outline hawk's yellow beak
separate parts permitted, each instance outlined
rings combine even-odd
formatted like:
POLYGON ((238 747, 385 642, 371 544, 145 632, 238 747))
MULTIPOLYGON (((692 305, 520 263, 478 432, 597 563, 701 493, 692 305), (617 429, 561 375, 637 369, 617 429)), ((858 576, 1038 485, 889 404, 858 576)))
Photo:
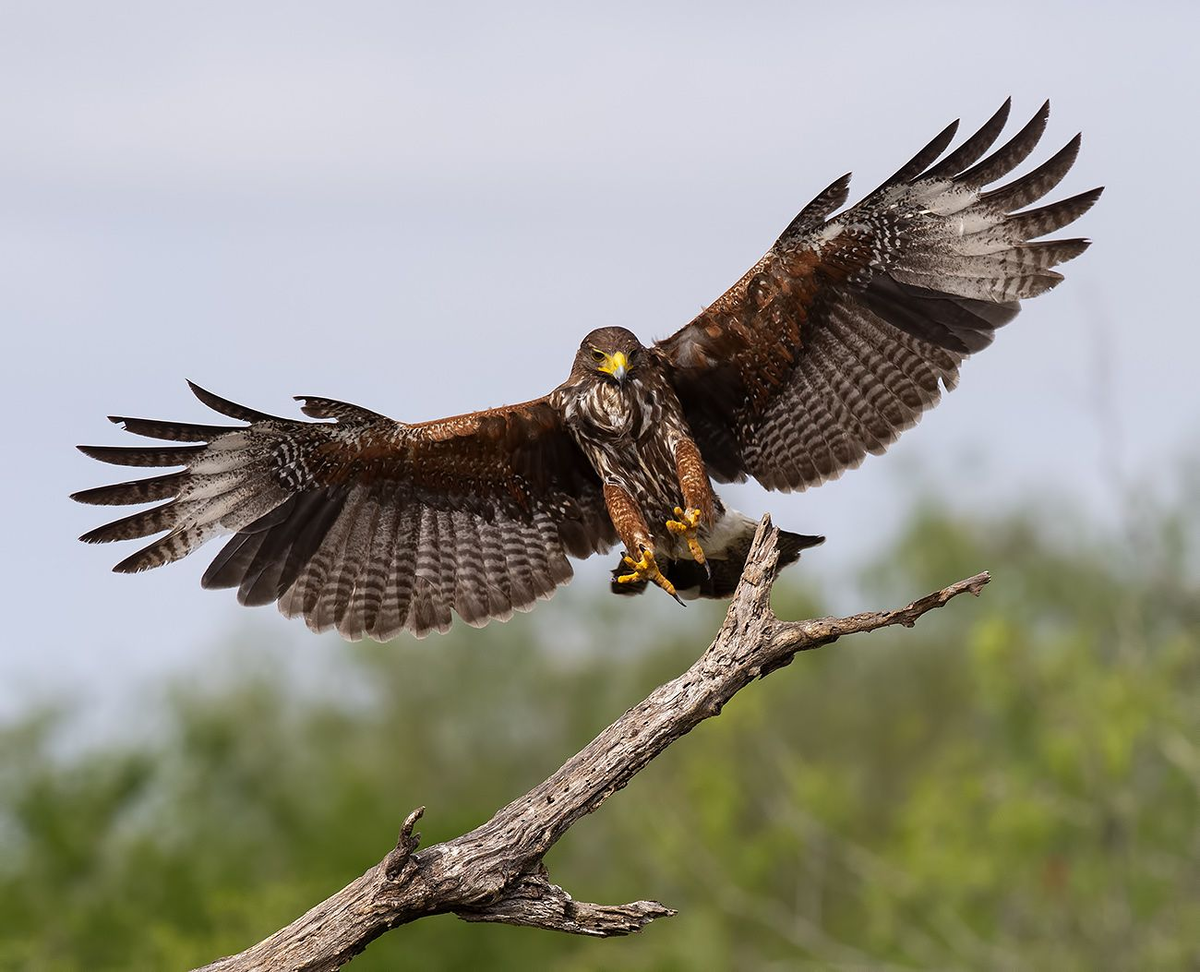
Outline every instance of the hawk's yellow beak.
POLYGON ((619 381, 623 381, 628 367, 628 360, 625 354, 621 352, 617 352, 614 354, 605 356, 604 361, 598 365, 598 370, 611 375, 619 381))

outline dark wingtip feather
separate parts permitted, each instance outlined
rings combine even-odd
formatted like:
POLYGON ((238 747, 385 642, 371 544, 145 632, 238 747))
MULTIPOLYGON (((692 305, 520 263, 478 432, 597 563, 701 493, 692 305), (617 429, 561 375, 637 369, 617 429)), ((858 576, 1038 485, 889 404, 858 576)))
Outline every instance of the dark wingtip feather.
POLYGON ((1045 247, 1052 252, 1053 259, 1049 266, 1057 266, 1075 259, 1090 247, 1092 240, 1087 238, 1076 238, 1063 240, 1054 240, 1024 244, 1029 247, 1045 247))
POLYGON ((239 427, 164 421, 122 416, 108 416, 108 420, 120 426, 126 431, 136 435, 173 441, 192 442, 208 442, 227 432, 237 431, 239 427))
POLYGON ((118 563, 112 568, 112 573, 129 574, 140 572, 157 565, 150 563, 145 555, 148 548, 143 549, 126 558, 118 563))
POLYGON ((97 487, 80 491, 70 494, 71 500, 90 505, 128 505, 159 500, 175 496, 183 483, 187 474, 184 471, 146 479, 97 487))
POLYGON ((90 458, 110 464, 129 466, 176 466, 187 465, 190 460, 205 450, 205 445, 148 448, 78 445, 77 449, 90 458))
POLYGON ((245 422, 272 421, 290 421, 284 418, 267 413, 233 402, 203 388, 188 378, 187 382, 194 395, 204 404, 213 410, 232 418, 245 422))
POLYGON ((1010 95, 1000 107, 980 128, 944 159, 920 175, 920 179, 940 179, 954 177, 964 169, 973 164, 991 147, 1007 122, 1013 100, 1010 95))
POLYGON ((981 198, 1004 211, 1012 211, 1027 206, 1043 197, 1058 185, 1066 175, 1076 160, 1081 146, 1081 133, 1077 133, 1064 147, 1032 171, 1006 185, 982 194, 981 198))
POLYGON ((953 139, 959 125, 959 119, 955 119, 941 131, 912 158, 868 195, 867 199, 876 196, 893 185, 910 182, 920 175, 936 161, 953 139))
POLYGON ((173 501, 150 509, 137 512, 98 527, 82 535, 79 539, 86 543, 105 543, 145 537, 170 529, 175 525, 176 515, 176 507, 173 501))
POLYGON ((1085 214, 1096 203, 1103 191, 1103 187, 1099 187, 1039 208, 1018 213, 1007 217, 1004 225, 1023 240, 1030 240, 1058 230, 1070 224, 1085 214))
POLYGON ((175 561, 187 555, 193 549, 196 538, 192 532, 186 529, 174 529, 165 535, 155 540, 115 565, 113 571, 117 573, 133 573, 156 568, 175 561))
POLYGON ((388 418, 380 413, 354 404, 318 396, 294 396, 294 400, 301 403, 301 411, 309 417, 321 419, 334 419, 340 422, 372 422, 388 418))
POLYGON ((802 234, 822 222, 835 210, 845 203, 848 196, 852 174, 848 172, 835 180, 808 203, 783 231, 778 238, 777 243, 785 243, 794 237, 802 234))
POLYGON ((1033 151, 1045 130, 1050 111, 1050 101, 1046 100, 1029 122, 1008 141, 985 159, 966 171, 959 174, 957 178, 964 182, 978 186, 987 185, 1009 172, 1017 166, 1033 151))

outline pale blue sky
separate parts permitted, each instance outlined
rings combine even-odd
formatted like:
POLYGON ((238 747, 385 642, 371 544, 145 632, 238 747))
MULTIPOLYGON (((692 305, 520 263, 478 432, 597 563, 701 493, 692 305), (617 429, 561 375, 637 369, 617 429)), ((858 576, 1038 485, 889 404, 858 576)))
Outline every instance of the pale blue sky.
POLYGON ((735 506, 830 540, 799 568, 833 579, 894 529, 906 476, 937 482, 980 513, 1031 488, 1050 487, 1098 522, 1111 522, 1123 481, 1168 484, 1171 455, 1195 443, 1200 415, 1194 282, 1198 4, 922 4, 538 5, 41 2, 0 4, 0 296, 7 350, 3 357, 6 542, 0 714, 34 695, 66 689, 111 706, 156 673, 201 661, 209 647, 246 628, 295 643, 300 658, 340 650, 266 608, 250 613, 228 593, 201 592, 197 579, 217 545, 179 565, 132 578, 108 573, 125 548, 81 546, 74 539, 105 513, 70 503, 67 493, 121 476, 73 452, 76 442, 121 443, 106 413, 205 420, 183 378, 266 410, 288 412, 291 394, 328 394, 412 421, 527 398, 561 381, 581 334, 598 325, 622 323, 648 339, 675 330, 742 273, 812 194, 850 168, 859 193, 874 186, 953 116, 970 129, 1011 93, 1021 122, 1048 96, 1055 107, 1039 162, 1082 128, 1083 152, 1060 195, 1106 183, 1108 193, 1077 229, 1097 241, 1057 291, 1032 303, 986 354, 966 364, 961 387, 886 456, 813 493, 783 497, 735 489, 735 506))

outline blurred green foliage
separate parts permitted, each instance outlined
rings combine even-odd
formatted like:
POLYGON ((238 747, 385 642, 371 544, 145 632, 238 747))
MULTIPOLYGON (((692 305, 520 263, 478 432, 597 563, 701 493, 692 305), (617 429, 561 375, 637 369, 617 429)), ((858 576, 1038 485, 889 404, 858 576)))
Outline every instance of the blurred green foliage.
MULTIPOLYGON (((547 860, 554 880, 591 901, 657 898, 681 910, 631 939, 596 941, 437 917, 389 933, 353 962, 353 969, 728 969, 873 968, 1161 969, 1200 967, 1200 591, 1195 578, 1193 509, 1144 510, 1122 535, 1090 539, 1065 516, 1024 512, 970 524, 930 504, 916 510, 904 535, 861 574, 862 607, 889 607, 986 567, 995 579, 979 601, 959 600, 910 631, 882 631, 799 657, 676 745, 563 840, 547 860)), ((247 946, 290 920, 381 858, 409 809, 425 803, 424 845, 462 833, 541 779, 618 714, 691 662, 715 631, 720 608, 626 603, 576 588, 525 619, 418 643, 322 647, 344 663, 322 688, 300 686, 272 647, 218 656, 221 672, 166 691, 154 728, 139 739, 62 747, 68 714, 44 710, 0 731, 0 967, 33 970, 190 968, 247 946)), ((781 617, 822 614, 818 598, 791 585, 817 572, 817 553, 778 586, 775 602, 781 617)))

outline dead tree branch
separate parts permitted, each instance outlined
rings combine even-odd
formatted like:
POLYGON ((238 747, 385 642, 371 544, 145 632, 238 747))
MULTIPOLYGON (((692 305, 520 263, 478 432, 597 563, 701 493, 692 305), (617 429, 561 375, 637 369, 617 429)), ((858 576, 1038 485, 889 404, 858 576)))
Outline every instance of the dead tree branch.
POLYGON ((395 848, 357 879, 278 932, 242 953, 216 961, 199 972, 301 972, 339 969, 376 937, 395 927, 430 915, 452 913, 465 920, 507 923, 601 937, 629 934, 674 911, 652 900, 609 906, 580 902, 549 881, 542 858, 576 821, 592 812, 665 749, 705 719, 718 715, 725 704, 748 683, 790 663, 796 653, 830 644, 842 636, 898 624, 910 627, 924 614, 965 592, 977 595, 990 578, 983 572, 896 610, 795 622, 779 621, 770 610, 769 599, 777 571, 777 531, 764 516, 738 588, 715 640, 689 669, 626 712, 546 780, 469 833, 418 852, 419 835, 412 832, 424 809, 414 810, 405 821, 395 848))

